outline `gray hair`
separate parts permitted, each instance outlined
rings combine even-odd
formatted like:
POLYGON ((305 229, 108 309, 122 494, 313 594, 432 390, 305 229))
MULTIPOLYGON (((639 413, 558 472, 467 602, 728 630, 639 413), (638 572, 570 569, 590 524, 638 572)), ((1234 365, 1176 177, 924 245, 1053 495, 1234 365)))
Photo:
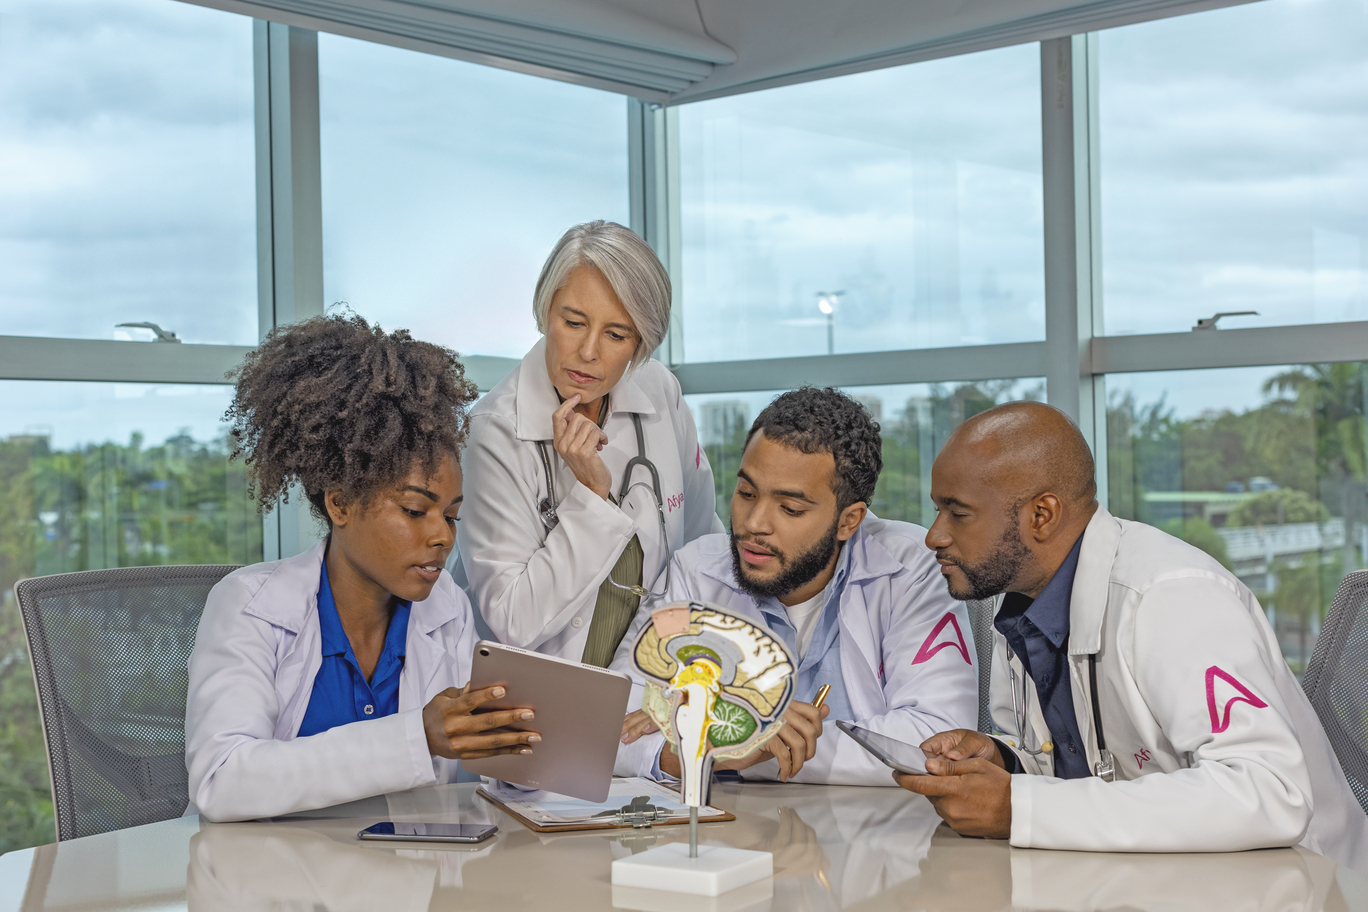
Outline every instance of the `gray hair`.
POLYGON ((565 285, 572 270, 581 265, 591 265, 602 274, 624 307, 637 330, 639 341, 632 359, 633 368, 645 362, 664 339, 669 327, 671 304, 671 283, 667 272, 650 246, 634 232, 618 223, 596 220, 571 227, 563 234, 547 258, 535 287, 533 309, 538 331, 546 334, 550 307, 555 294, 565 285))

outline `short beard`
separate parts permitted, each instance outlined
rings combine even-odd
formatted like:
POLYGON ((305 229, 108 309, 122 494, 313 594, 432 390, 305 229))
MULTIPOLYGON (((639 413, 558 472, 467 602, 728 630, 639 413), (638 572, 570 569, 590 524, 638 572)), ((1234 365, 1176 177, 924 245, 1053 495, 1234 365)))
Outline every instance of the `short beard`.
POLYGON ((779 574, 771 581, 758 581, 748 577, 737 547, 738 539, 733 529, 730 533, 731 551, 735 579, 742 590, 757 599, 775 598, 779 599, 808 584, 826 569, 839 546, 837 539, 839 515, 822 539, 812 548, 791 561, 786 555, 776 552, 775 556, 781 567, 779 574))
POLYGON ((947 575, 946 582, 950 594, 955 600, 965 601, 989 599, 1003 593, 1019 576, 1021 569, 1034 557, 1024 543, 1017 522, 1016 511, 1011 511, 1009 524, 999 542, 1000 548, 978 564, 971 565, 940 555, 939 559, 949 561, 959 567, 964 574, 968 585, 966 589, 957 590, 947 575))

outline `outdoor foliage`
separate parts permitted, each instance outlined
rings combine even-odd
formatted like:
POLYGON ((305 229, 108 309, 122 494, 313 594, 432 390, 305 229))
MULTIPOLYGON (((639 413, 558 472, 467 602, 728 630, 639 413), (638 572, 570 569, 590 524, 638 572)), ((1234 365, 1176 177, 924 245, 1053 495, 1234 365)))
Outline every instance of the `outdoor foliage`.
POLYGON ((0 808, 7 825, 0 833, 0 852, 52 841, 54 834, 46 758, 29 661, 13 588, 17 580, 36 575, 125 566, 201 563, 245 563, 261 560, 262 520, 246 496, 246 481, 239 465, 228 465, 226 440, 200 443, 183 433, 149 448, 136 433, 126 445, 106 443, 65 450, 51 450, 45 437, 23 436, 0 441, 0 660, 0 808))

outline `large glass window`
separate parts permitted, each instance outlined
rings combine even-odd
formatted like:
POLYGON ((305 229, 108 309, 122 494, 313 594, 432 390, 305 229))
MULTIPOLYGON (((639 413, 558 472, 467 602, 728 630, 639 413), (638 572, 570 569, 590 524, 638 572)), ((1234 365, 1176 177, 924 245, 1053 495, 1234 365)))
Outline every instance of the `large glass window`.
POLYGON ((1109 334, 1182 331, 1220 311, 1259 311, 1259 316, 1228 318, 1221 325, 1233 327, 1368 319, 1368 25, 1361 0, 1267 0, 1107 31, 1099 36, 1100 141, 1105 329, 1109 334))
POLYGON ((555 240, 571 225, 594 219, 628 222, 627 108, 621 96, 573 85, 329 35, 319 35, 325 296, 329 303, 345 301, 353 310, 390 328, 406 327, 422 338, 468 353, 521 357, 538 337, 531 314, 532 292, 540 269, 555 240))
POLYGON ((685 105, 679 110, 684 350, 689 362, 1026 341, 1044 337, 1039 48, 1032 44, 685 105))
POLYGON ((0 852, 53 840, 47 768, 30 672, 12 587, 17 580, 37 575, 135 565, 258 562, 262 556, 262 520, 248 497, 242 463, 227 461, 228 446, 220 420, 232 394, 229 386, 214 386, 0 381, 0 532, 0 717, 7 721, 0 734, 0 807, 9 823, 0 834, 0 852))
POLYGON ((168 0, 0 0, 0 311, 0 334, 93 338, 152 338, 145 330, 115 329, 117 323, 153 321, 189 342, 252 344, 257 340, 257 311, 252 36, 251 19, 168 0))
MULTIPOLYGON (((1003 402, 1024 399, 1044 401, 1044 381, 1038 379, 1006 380, 959 384, 912 384, 855 387, 845 390, 864 405, 881 427, 884 464, 871 509, 879 517, 929 525, 936 514, 929 498, 931 464, 952 430, 967 418, 1003 402)), ((754 419, 782 390, 758 392, 686 395, 687 400, 714 473, 718 515, 727 523, 745 438, 754 419)))
POLYGON ((1116 515, 1151 523, 1205 550, 1231 570, 1258 596, 1276 629, 1284 654, 1295 672, 1303 671, 1339 582, 1345 573, 1368 566, 1368 490, 1365 486, 1365 399, 1368 394, 1368 366, 1361 362, 1257 368, 1114 375, 1108 377, 1108 466, 1110 510, 1116 515))

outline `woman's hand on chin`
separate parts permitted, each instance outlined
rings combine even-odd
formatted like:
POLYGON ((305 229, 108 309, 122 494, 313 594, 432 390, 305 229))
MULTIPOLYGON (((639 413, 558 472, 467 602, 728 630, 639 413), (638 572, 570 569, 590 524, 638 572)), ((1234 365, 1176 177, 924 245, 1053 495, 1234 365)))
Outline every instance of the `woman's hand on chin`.
POLYGON ((561 404, 553 414, 553 444, 556 451, 565 461, 580 482, 604 499, 608 498, 612 482, 611 475, 598 452, 609 440, 597 423, 573 410, 581 401, 580 394, 575 394, 561 404))
POLYGON ((531 754, 531 745, 541 741, 541 736, 535 732, 510 730, 506 726, 532 720, 535 714, 529 709, 503 710, 474 714, 477 707, 504 696, 505 690, 501 685, 470 692, 467 688, 448 688, 435 696, 423 709, 423 718, 430 754, 451 759, 478 759, 503 754, 531 754))

